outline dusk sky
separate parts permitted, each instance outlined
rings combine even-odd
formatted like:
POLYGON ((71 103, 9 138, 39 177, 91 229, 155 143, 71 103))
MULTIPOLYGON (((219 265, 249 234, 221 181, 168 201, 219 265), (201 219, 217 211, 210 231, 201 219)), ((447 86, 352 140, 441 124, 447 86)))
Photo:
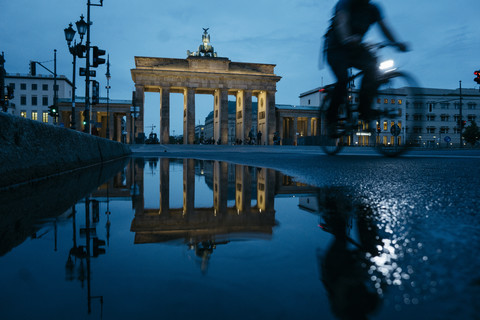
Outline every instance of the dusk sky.
MULTIPOLYGON (((323 35, 328 26, 336 0, 253 0, 234 1, 206 0, 202 1, 104 0, 104 7, 91 7, 91 43, 109 52, 111 64, 110 98, 115 99, 130 99, 134 84, 129 70, 134 68, 134 56, 186 58, 186 50, 196 51, 201 42, 202 28, 210 28, 211 43, 220 57, 228 57, 231 61, 276 64, 275 73, 282 78, 277 86, 276 104, 299 104, 299 94, 335 80, 327 65, 319 70, 319 54, 323 35)), ((458 87, 461 80, 463 88, 478 88, 474 81, 473 71, 480 69, 480 38, 479 0, 384 0, 375 2, 382 8, 383 14, 399 39, 408 43, 412 50, 408 53, 397 53, 392 50, 383 50, 384 57, 395 58, 399 67, 414 74, 423 87, 453 89, 458 87)), ((64 28, 78 20, 81 14, 87 15, 87 0, 17 0, 0 2, 0 48, 5 54, 7 73, 29 73, 29 60, 39 61, 53 69, 53 50, 57 48, 57 73, 72 78, 72 58, 64 38, 64 28)), ((171 131, 182 132, 182 119, 183 97, 178 94, 171 94, 171 131)), ((146 114, 145 127, 155 123, 158 132, 159 94, 146 93, 146 114)), ((203 123, 206 115, 213 110, 213 96, 196 96, 196 123, 203 123)), ((97 68, 97 80, 101 82, 101 96, 106 96, 106 65, 97 68)), ((84 78, 77 77, 78 94, 84 96, 84 78)), ((368 38, 379 39, 378 27, 373 27, 368 38)), ((48 74, 41 69, 37 66, 37 73, 48 74)), ((78 64, 85 66, 83 58, 78 64)), ((100 0, 90 0, 96 4, 100 0)), ((151 129, 145 128, 147 134, 151 129)))

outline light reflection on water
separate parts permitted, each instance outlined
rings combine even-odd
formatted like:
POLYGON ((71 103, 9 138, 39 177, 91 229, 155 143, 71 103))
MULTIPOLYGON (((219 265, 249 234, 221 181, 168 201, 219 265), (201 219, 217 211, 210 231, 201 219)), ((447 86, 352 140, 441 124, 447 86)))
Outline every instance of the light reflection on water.
MULTIPOLYGON (((394 232, 398 210, 395 204, 372 204, 346 187, 316 188, 296 182, 291 178, 273 170, 209 161, 132 158, 126 167, 54 217, 45 218, 48 214, 38 209, 37 219, 32 219, 31 233, 25 233, 21 241, 13 241, 0 258, 0 280, 3 288, 0 295, 2 318, 28 319, 32 318, 109 319, 160 317, 170 318, 247 319, 356 319, 375 314, 380 318, 391 318, 393 310, 400 310, 397 294, 416 305, 421 299, 414 292, 397 293, 412 282, 413 266, 402 264, 406 249, 411 249, 405 236, 394 232)), ((11 229, 12 221, 1 224, 2 230, 11 229)))

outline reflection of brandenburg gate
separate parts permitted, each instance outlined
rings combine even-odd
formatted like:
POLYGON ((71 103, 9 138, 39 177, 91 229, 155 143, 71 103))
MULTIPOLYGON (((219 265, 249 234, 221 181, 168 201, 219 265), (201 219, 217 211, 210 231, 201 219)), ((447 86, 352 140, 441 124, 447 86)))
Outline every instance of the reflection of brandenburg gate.
POLYGON ((160 143, 165 144, 169 143, 170 121, 170 93, 180 93, 184 95, 183 134, 185 144, 193 144, 195 137, 195 94, 209 94, 214 96, 214 137, 215 141, 221 140, 222 144, 228 144, 228 95, 236 97, 236 118, 235 139, 248 140, 248 134, 252 127, 252 96, 258 98, 257 130, 262 132, 268 144, 273 144, 273 137, 276 130, 275 107, 275 100, 276 84, 281 77, 274 75, 274 69, 275 65, 269 64, 245 63, 233 62, 226 58, 219 58, 215 56, 190 56, 186 59, 179 59, 144 57, 135 57, 135 69, 131 70, 132 79, 135 83, 136 99, 135 103, 140 109, 140 116, 136 121, 137 128, 143 128, 144 120, 144 92, 160 92, 160 143))
POLYGON ((275 171, 268 169, 256 169, 256 205, 252 198, 252 169, 247 166, 235 165, 235 204, 228 208, 228 163, 215 161, 213 165, 213 208, 196 208, 194 203, 195 195, 195 160, 189 159, 183 160, 183 208, 170 208, 169 197, 170 174, 168 169, 170 164, 170 159, 160 159, 160 209, 144 209, 136 208, 135 217, 132 222, 131 231, 135 232, 135 243, 143 243, 160 242, 178 239, 203 238, 209 238, 217 236, 226 237, 237 233, 244 234, 271 235, 275 222, 274 198, 275 194, 275 171))

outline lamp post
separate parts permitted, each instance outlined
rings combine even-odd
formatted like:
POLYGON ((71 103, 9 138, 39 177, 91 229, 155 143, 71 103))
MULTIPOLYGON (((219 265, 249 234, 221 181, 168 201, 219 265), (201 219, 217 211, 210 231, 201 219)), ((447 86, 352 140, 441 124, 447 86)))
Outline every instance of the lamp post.
POLYGON ((109 56, 108 54, 107 61, 107 71, 105 75, 106 75, 107 83, 106 90, 107 88, 107 122, 106 135, 106 139, 110 139, 109 124, 110 120, 109 111, 109 93, 110 87, 109 82, 111 77, 110 72, 110 65, 109 60, 109 56))
POLYGON ((72 27, 72 23, 69 24, 69 27, 64 29, 65 37, 69 50, 73 57, 73 68, 72 81, 73 85, 72 92, 72 106, 71 129, 76 130, 76 126, 75 117, 76 119, 75 110, 75 94, 76 86, 75 82, 76 74, 76 57, 83 58, 84 53, 86 49, 84 45, 82 45, 83 39, 87 29, 87 24, 84 20, 83 14, 77 22, 76 21, 76 25, 80 38, 80 43, 77 44, 75 40, 73 47, 71 44, 76 32, 72 27))

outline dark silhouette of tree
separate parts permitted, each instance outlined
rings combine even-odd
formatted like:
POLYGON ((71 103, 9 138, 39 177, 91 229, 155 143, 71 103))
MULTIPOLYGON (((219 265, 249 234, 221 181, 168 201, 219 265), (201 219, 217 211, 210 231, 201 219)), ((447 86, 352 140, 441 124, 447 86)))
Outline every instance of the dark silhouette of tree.
POLYGON ((465 141, 473 146, 477 143, 476 142, 480 140, 480 129, 476 123, 475 121, 471 121, 471 124, 467 127, 465 129, 463 135, 465 141))

